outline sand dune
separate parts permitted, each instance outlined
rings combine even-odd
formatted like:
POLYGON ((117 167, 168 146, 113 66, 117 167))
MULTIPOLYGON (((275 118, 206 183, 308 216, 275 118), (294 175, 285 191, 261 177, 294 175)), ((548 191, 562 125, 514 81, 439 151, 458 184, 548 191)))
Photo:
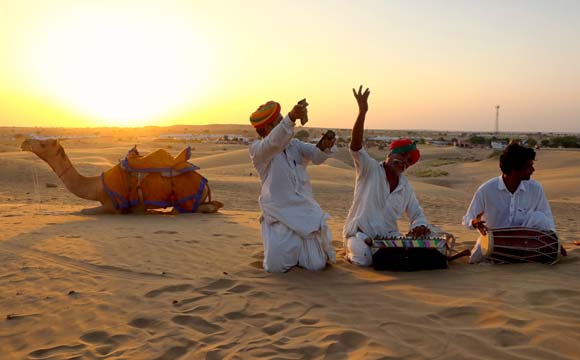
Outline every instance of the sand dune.
MULTIPOLYGON (((71 196, 48 166, 29 153, 17 152, 12 142, 0 154, 0 226, 0 261, 3 270, 0 276, 0 347, 3 359, 62 359, 85 358, 134 359, 225 359, 246 358, 287 359, 311 358, 412 359, 577 359, 580 352, 580 322, 578 273, 580 269, 580 253, 570 242, 578 239, 578 165, 576 152, 540 151, 536 172, 551 199, 559 234, 571 254, 555 266, 532 264, 501 266, 469 265, 462 261, 453 262, 448 270, 407 273, 383 272, 352 266, 343 260, 341 231, 352 197, 354 171, 345 158, 309 168, 316 198, 332 216, 330 223, 340 261, 318 274, 297 269, 285 274, 267 274, 261 269, 262 249, 258 219, 259 178, 252 171, 246 147, 197 146, 192 160, 211 181, 213 197, 226 203, 223 212, 210 215, 82 215, 79 210, 96 204, 71 196), (47 182, 58 184, 58 188, 46 188, 47 182)), ((439 185, 429 178, 410 177, 430 221, 457 236, 459 249, 469 248, 477 236, 459 225, 474 190, 482 182, 498 174, 497 161, 475 153, 472 160, 466 159, 444 166, 450 174, 439 185)), ((94 148, 85 140, 70 143, 69 156, 85 175, 95 175, 117 162, 130 147, 129 143, 101 142, 94 148)), ((426 149, 424 161, 457 156, 457 149, 426 149)), ((146 142, 138 146, 143 151, 154 149, 159 143, 146 142)), ((181 149, 173 145, 170 151, 175 154, 181 149)))

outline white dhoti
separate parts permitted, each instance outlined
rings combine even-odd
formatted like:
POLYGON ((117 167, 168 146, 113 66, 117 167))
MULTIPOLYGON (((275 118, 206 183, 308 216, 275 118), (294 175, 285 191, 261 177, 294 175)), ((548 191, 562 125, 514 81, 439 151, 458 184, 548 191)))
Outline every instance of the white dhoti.
MULTIPOLYGON (((522 227, 535 229, 540 230, 550 230, 551 224, 550 219, 543 212, 537 211, 533 211, 528 213, 521 226, 522 227)), ((483 260, 483 254, 481 248, 481 236, 479 236, 474 247, 473 248, 469 259, 469 263, 477 263, 483 260)))
POLYGON ((303 237, 279 221, 268 221, 264 219, 261 224, 264 249, 264 269, 269 272, 285 272, 295 266, 299 266, 309 270, 315 271, 324 269, 328 258, 332 263, 334 259, 330 259, 322 245, 331 240, 331 234, 328 226, 324 225, 320 231, 314 232, 305 237, 303 237))
POLYGON ((346 256, 347 260, 356 265, 363 266, 372 266, 372 253, 370 248, 365 241, 368 237, 367 235, 361 232, 357 232, 355 236, 348 237, 345 241, 346 256))

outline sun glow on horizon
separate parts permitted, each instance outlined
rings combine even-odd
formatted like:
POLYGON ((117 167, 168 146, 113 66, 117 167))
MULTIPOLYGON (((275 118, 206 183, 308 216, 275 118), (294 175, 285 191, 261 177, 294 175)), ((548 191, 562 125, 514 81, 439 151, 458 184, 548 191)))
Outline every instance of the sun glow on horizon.
POLYGON ((92 119, 100 125, 135 126, 151 124, 158 118, 202 100, 211 72, 207 42, 196 34, 196 29, 175 13, 160 14, 151 10, 127 11, 83 7, 76 9, 53 20, 52 24, 45 25, 46 30, 37 41, 37 46, 30 47, 27 68, 31 70, 29 80, 34 88, 55 102, 65 104, 73 111, 92 119))

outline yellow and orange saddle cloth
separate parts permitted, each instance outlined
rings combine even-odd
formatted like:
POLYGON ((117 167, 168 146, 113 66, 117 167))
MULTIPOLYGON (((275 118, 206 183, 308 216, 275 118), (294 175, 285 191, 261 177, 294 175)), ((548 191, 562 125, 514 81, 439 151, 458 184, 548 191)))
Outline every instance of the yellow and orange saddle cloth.
MULTIPOLYGON (((175 158, 167 150, 159 149, 145 156, 140 155, 135 146, 128 153, 118 164, 101 175, 104 189, 118 210, 129 211, 133 208, 140 207, 147 209, 172 207, 181 213, 196 211, 200 203, 204 201, 203 194, 208 180, 195 171, 200 168, 188 162, 191 155, 191 147, 184 148, 175 158)), ((209 188, 205 195, 209 196, 209 188)))

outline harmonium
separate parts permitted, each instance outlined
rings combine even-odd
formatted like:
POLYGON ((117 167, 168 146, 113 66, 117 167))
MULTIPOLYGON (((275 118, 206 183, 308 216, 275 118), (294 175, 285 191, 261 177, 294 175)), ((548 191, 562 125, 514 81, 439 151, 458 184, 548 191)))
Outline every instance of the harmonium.
POLYGON ((448 268, 448 258, 450 257, 455 241, 454 237, 450 234, 445 233, 437 236, 414 237, 409 235, 405 236, 397 236, 377 237, 373 239, 368 239, 372 252, 373 267, 377 270, 406 271, 428 270, 435 269, 444 269, 448 268))

